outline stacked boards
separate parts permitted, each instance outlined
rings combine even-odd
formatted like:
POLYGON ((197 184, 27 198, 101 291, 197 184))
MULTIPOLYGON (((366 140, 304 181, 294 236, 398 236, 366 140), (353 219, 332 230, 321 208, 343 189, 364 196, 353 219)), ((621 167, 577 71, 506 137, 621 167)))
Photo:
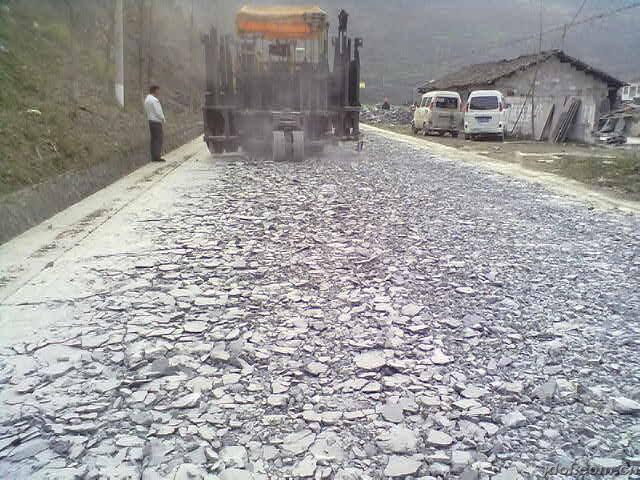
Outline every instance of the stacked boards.
POLYGON ((566 102, 557 122, 551 132, 549 139, 550 143, 563 143, 566 141, 569 131, 574 123, 581 105, 581 100, 576 98, 572 98, 566 102))

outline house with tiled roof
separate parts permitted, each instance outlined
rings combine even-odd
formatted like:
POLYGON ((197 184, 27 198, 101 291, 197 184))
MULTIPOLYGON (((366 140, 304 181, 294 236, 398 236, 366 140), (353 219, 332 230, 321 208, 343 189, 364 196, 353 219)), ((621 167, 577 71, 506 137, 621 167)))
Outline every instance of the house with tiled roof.
POLYGON ((544 128, 552 129, 554 121, 558 120, 563 109, 570 99, 575 98, 581 99, 581 105, 573 125, 568 134, 568 139, 587 142, 592 142, 591 132, 597 125, 600 115, 612 109, 618 101, 618 92, 626 83, 592 66, 559 50, 550 50, 535 54, 523 55, 516 58, 478 64, 470 65, 424 84, 417 89, 420 94, 435 90, 456 90, 465 99, 472 90, 499 90, 506 96, 510 106, 508 110, 508 130, 520 135, 531 137, 531 100, 533 96, 535 139, 541 138, 544 128))

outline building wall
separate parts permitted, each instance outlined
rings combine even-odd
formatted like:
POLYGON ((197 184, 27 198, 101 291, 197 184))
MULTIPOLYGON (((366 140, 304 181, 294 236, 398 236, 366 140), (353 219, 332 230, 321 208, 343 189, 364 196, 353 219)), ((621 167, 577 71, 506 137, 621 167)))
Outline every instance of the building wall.
MULTIPOLYGON (((607 84, 594 76, 576 69, 569 63, 562 63, 558 58, 552 58, 540 66, 535 87, 535 121, 541 123, 535 127, 538 133, 546 119, 542 113, 555 103, 554 123, 562 111, 566 98, 575 97, 582 99, 582 104, 573 127, 568 134, 568 139, 583 142, 592 142, 591 131, 596 127, 599 116, 609 110, 609 92, 607 84)), ((521 111, 531 87, 535 74, 536 66, 496 82, 495 89, 502 91, 511 105, 507 113, 508 131, 511 132, 515 128, 515 134, 531 137, 531 103, 529 98, 516 125, 516 120, 521 111)))

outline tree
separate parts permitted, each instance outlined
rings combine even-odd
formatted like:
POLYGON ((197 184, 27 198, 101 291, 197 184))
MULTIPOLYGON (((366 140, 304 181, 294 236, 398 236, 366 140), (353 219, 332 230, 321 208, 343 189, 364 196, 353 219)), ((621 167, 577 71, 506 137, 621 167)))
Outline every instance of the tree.
POLYGON ((78 77, 80 73, 79 51, 77 45, 78 41, 77 37, 79 32, 79 10, 74 0, 65 0, 69 35, 69 43, 68 47, 69 53, 69 62, 65 62, 67 74, 66 77, 67 95, 70 101, 77 105, 79 98, 79 90, 78 77))
POLYGON ((145 24, 145 0, 136 0, 137 4, 137 34, 136 39, 138 71, 138 87, 142 96, 144 96, 146 90, 144 82, 145 49, 145 37, 146 33, 145 24))
POLYGON ((151 6, 147 9, 148 13, 147 26, 147 50, 146 54, 147 60, 147 85, 151 84, 153 77, 154 57, 154 22, 153 7, 151 6))
POLYGON ((189 33, 189 70, 187 78, 188 83, 189 95, 189 108, 192 113, 194 110, 194 87, 193 83, 194 67, 194 6, 194 0, 191 0, 190 24, 189 33))
POLYGON ((105 82, 103 93, 105 97, 110 96, 113 89, 112 70, 112 58, 114 38, 114 24, 115 6, 113 0, 99 0, 99 5, 104 15, 96 18, 94 25, 97 46, 104 54, 101 75, 105 82))

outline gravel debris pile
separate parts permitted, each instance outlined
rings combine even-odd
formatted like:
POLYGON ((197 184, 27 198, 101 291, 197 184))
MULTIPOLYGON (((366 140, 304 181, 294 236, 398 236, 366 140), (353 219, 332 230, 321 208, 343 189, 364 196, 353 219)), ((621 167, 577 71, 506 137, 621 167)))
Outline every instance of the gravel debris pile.
MULTIPOLYGON (((58 280, 79 282, 94 291, 68 305, 69 314, 31 338, 0 351, 0 479, 88 479, 257 480, 295 478, 346 480, 393 479, 539 479, 552 466, 611 467, 640 465, 640 255, 640 224, 635 217, 601 213, 557 197, 541 187, 489 173, 371 134, 361 155, 341 148, 302 163, 253 162, 228 158, 203 163, 188 174, 168 176, 179 196, 170 210, 127 213, 147 242, 139 247, 122 241, 122 255, 93 256, 82 263, 82 275, 58 280)), ((21 305, 35 316, 52 315, 57 304, 21 305)))
POLYGON ((376 125, 384 124, 385 125, 410 125, 413 119, 413 114, 409 108, 410 107, 392 105, 388 111, 381 108, 381 105, 363 105, 361 116, 361 120, 366 123, 376 125))

